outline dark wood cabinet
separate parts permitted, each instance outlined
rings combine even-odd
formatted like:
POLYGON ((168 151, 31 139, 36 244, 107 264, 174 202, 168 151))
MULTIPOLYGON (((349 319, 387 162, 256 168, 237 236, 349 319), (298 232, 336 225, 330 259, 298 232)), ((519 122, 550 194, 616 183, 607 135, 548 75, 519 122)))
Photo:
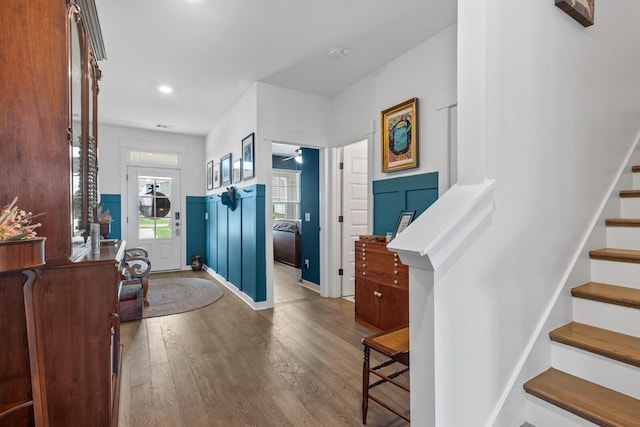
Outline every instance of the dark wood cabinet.
POLYGON ((396 253, 386 249, 386 242, 357 240, 355 244, 355 312, 356 321, 375 330, 386 330, 401 326, 407 325, 409 321, 408 302, 408 267, 401 262, 396 253))
POLYGON ((97 83, 100 73, 97 67, 99 26, 93 0, 3 0, 0 18, 0 69, 2 73, 2 96, 0 100, 0 143, 8 170, 0 181, 1 207, 18 195, 18 207, 35 213, 44 212, 37 235, 46 237, 44 264, 36 268, 0 271, 0 383, 0 427, 45 426, 112 426, 117 424, 119 366, 118 265, 123 255, 124 244, 101 248, 100 254, 91 254, 85 238, 97 197, 97 83))

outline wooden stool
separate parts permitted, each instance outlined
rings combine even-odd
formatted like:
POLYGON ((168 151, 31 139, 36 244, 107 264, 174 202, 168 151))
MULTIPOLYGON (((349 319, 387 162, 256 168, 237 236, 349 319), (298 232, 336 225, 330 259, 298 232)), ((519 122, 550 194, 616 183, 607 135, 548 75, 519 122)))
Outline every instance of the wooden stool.
POLYGON ((366 424, 366 420, 368 407, 368 400, 371 399, 390 411, 402 418, 410 422, 410 418, 402 414, 378 398, 370 395, 369 390, 383 383, 390 383, 410 393, 409 387, 399 383, 393 379, 409 371, 409 327, 401 327, 363 338, 362 343, 364 347, 363 368, 363 391, 362 408, 363 424, 366 424), (370 367, 370 352, 371 348, 375 350, 390 359, 374 367, 370 367), (395 363, 399 363, 405 366, 389 375, 382 374, 379 370, 395 363), (381 379, 370 385, 369 380, 369 374, 373 374, 381 378, 381 379))

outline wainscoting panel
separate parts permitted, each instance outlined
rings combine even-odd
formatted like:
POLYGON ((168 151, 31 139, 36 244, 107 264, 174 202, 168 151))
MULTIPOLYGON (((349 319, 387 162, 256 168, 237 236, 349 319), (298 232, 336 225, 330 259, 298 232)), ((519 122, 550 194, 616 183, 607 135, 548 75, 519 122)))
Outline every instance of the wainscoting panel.
POLYGON ((206 242, 206 230, 207 224, 205 220, 206 204, 206 198, 201 196, 186 196, 186 215, 181 221, 184 229, 186 229, 186 265, 191 265, 193 255, 201 255, 203 263, 207 263, 206 242))
POLYGON ((121 239, 122 234, 121 231, 122 224, 121 217, 121 194, 100 194, 100 202, 104 210, 108 209, 112 217, 111 230, 108 238, 117 239, 121 239))
POLYGON ((374 235, 384 235, 388 232, 394 231, 399 214, 401 210, 416 210, 416 217, 426 210, 438 197, 438 172, 430 173, 373 181, 374 211, 374 224, 373 231, 374 235))
POLYGON ((265 185, 254 185, 237 189, 238 205, 236 209, 232 211, 221 203, 219 195, 207 195, 209 217, 207 254, 216 260, 215 264, 207 265, 245 294, 257 302, 266 301, 266 281, 265 272, 266 266, 265 251, 265 185))

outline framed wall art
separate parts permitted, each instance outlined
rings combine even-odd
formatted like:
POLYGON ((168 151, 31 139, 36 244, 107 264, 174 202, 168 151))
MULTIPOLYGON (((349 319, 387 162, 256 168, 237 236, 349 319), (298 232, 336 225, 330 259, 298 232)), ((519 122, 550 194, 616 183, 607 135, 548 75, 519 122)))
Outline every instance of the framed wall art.
POLYGON ((594 20, 594 0, 555 0, 555 5, 561 9, 585 27, 593 26, 594 20))
POLYGON ((230 153, 221 158, 220 162, 221 176, 221 185, 227 185, 232 183, 232 154, 230 153))
POLYGON ((405 210, 401 211, 397 221, 395 229, 392 237, 394 238, 408 227, 413 220, 415 216, 416 212, 415 210, 405 210))
POLYGON ((209 161, 207 164, 206 178, 207 182, 207 190, 212 190, 213 188, 213 161, 209 161))
POLYGON ((254 133, 251 133, 242 140, 242 178, 245 180, 255 177, 254 146, 254 133))
POLYGON ((233 183, 237 183, 241 181, 242 179, 242 159, 236 159, 233 163, 233 183))
POLYGON ((221 176, 220 163, 216 163, 213 167, 213 188, 215 189, 220 187, 221 185, 221 176))
POLYGON ((381 134, 382 168, 382 172, 388 172, 418 167, 418 163, 417 98, 413 98, 404 102, 387 109, 381 112, 381 134))

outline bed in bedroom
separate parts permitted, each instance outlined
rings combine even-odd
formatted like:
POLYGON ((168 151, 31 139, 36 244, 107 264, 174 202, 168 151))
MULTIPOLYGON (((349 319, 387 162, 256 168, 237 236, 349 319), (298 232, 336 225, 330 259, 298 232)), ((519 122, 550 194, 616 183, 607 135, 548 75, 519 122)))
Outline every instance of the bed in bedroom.
POLYGON ((300 269, 301 261, 300 253, 301 249, 301 224, 299 220, 275 220, 273 226, 273 234, 274 260, 300 269))

